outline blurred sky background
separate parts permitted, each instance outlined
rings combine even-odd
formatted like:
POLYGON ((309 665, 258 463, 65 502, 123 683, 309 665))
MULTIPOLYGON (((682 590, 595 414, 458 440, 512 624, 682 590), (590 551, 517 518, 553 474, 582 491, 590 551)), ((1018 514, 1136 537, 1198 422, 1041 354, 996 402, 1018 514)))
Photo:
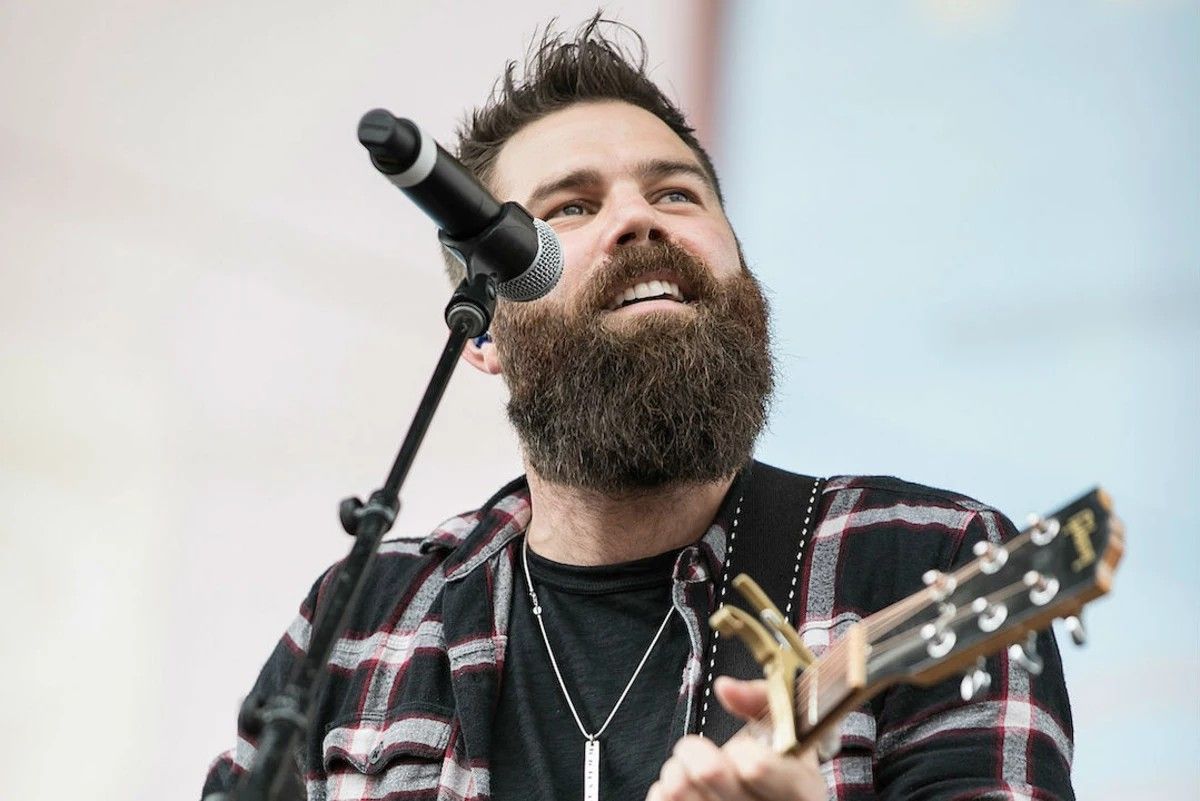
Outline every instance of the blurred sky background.
MULTIPOLYGON (((1 797, 28 799, 195 799, 210 758, 232 744, 237 703, 314 577, 350 546, 335 521, 336 500, 380 483, 445 336, 440 314, 447 295, 431 226, 370 167, 353 135, 360 114, 379 105, 417 120, 442 140, 550 16, 572 27, 596 8, 577 1, 510 3, 126 2, 110 6, 51 0, 0 8, 0 387, 0 603, 1 797)), ((887 3, 648 1, 605 6, 646 35, 656 76, 693 114, 721 169, 731 218, 774 303, 781 384, 762 458, 811 473, 888 473, 969 493, 1020 519, 1104 483, 1128 526, 1128 548, 1112 594, 1089 610, 1090 645, 1063 649, 1077 728, 1075 778, 1080 799, 1200 799, 1200 631, 1197 389, 1200 319, 1200 3, 1181 0, 899 0, 887 3)), ((413 471, 397 532, 419 532, 483 499, 520 468, 498 383, 462 369, 413 471)))

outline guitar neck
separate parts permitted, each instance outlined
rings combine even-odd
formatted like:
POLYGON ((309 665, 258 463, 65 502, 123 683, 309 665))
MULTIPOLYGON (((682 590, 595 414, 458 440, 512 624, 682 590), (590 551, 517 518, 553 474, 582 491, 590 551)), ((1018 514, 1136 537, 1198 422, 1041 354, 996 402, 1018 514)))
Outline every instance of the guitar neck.
MULTIPOLYGON (((798 752, 819 744, 823 736, 832 731, 843 717, 867 701, 883 688, 867 686, 866 673, 868 619, 852 626, 799 675, 793 688, 795 725, 797 745, 793 750, 798 752)), ((768 745, 773 743, 773 724, 767 713, 743 726, 734 736, 749 737, 768 745)))
POLYGON ((801 749, 819 741, 826 734, 832 730, 847 713, 860 706, 880 689, 867 687, 866 662, 869 650, 868 641, 869 619, 852 625, 841 638, 831 644, 796 680, 795 706, 797 737, 801 749))
POLYGON ((1040 670, 1033 634, 1064 617, 1075 641, 1082 644, 1085 634, 1078 616, 1086 604, 1109 591, 1114 572, 1124 550, 1124 527, 1112 513, 1112 501, 1103 490, 1094 489, 1044 518, 1035 518, 1029 527, 1004 543, 981 541, 971 547, 975 559, 948 573, 930 569, 922 577, 926 587, 851 626, 816 659, 770 600, 746 575, 734 578, 734 585, 759 613, 758 619, 735 606, 722 606, 710 620, 725 635, 742 637, 765 670, 771 722, 749 725, 749 735, 758 737, 767 726, 769 742, 780 752, 815 747, 823 752, 840 719, 885 688, 899 682, 925 686, 964 670, 961 692, 965 700, 975 697, 989 682, 980 660, 1007 647, 1009 655, 1032 672, 1040 670))

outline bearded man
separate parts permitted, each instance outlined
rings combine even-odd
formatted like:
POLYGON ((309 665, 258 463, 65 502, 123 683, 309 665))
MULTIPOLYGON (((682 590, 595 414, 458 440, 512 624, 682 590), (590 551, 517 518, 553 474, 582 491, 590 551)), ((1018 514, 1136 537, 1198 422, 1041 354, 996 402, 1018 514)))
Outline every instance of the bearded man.
MULTIPOLYGON (((502 488, 478 510, 452 518, 427 537, 385 542, 356 615, 337 647, 300 764, 311 799, 576 799, 597 791, 599 799, 759 799, 1070 798, 1071 719, 1053 637, 1040 637, 1045 668, 1036 679, 1002 656, 988 662, 995 686, 966 704, 955 683, 889 689, 844 719, 840 752, 821 766, 812 752, 785 758, 749 737, 718 744, 699 735, 709 714, 712 637, 707 622, 720 597, 748 489, 764 467, 751 462, 773 384, 766 304, 724 213, 716 171, 681 113, 645 75, 645 54, 633 59, 591 20, 572 41, 548 34, 518 79, 511 63, 493 99, 469 119, 460 135, 459 156, 501 200, 515 200, 555 228, 566 256, 562 280, 546 298, 525 304, 499 302, 492 334, 468 346, 467 362, 508 382, 509 414, 522 442, 526 475, 502 488)), ((1012 536, 1012 524, 996 512, 960 495, 885 478, 838 477, 813 484, 806 517, 778 535, 800 541, 797 596, 787 615, 818 654, 860 619, 921 588, 921 574, 968 560, 973 543, 1012 536)), ((321 577, 262 673, 255 690, 267 694, 281 685, 307 642, 326 578, 321 577)), ((751 717, 766 704, 762 683, 725 680, 712 685, 713 695, 733 714, 751 717)), ((214 763, 205 792, 227 789, 254 756, 253 739, 242 732, 237 748, 214 763)))

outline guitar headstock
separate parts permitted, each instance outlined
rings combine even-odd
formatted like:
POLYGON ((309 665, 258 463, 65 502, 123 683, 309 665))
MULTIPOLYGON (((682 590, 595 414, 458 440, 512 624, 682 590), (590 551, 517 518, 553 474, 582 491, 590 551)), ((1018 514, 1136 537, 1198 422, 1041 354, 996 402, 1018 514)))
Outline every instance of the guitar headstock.
MULTIPOLYGON (((1080 616, 1083 606, 1110 590, 1112 577, 1123 550, 1123 527, 1112 511, 1111 498, 1102 490, 1097 488, 1042 518, 1033 520, 1028 528, 1004 544, 980 542, 975 545, 975 560, 948 574, 931 571, 923 577, 928 588, 870 619, 866 676, 868 686, 900 682, 926 685, 969 667, 975 661, 1010 645, 1010 656, 1035 673, 1041 670, 1036 652, 1019 644, 1057 618, 1066 618, 1073 638, 1080 644, 1084 636, 1080 616)), ((986 684, 986 675, 978 670, 968 673, 963 683, 964 699, 986 684)))
POLYGON ((770 724, 746 727, 784 753, 815 746, 822 759, 838 751, 837 719, 895 682, 928 685, 965 670, 961 691, 967 701, 991 684, 982 658, 1009 646, 1009 657, 1035 675, 1043 667, 1034 647, 1034 635, 1058 618, 1066 618, 1074 641, 1081 644, 1084 636, 1080 615, 1085 604, 1108 592, 1124 546, 1123 524, 1113 515, 1111 498, 1097 488, 1042 518, 1034 518, 1028 527, 1004 544, 981 542, 974 546, 976 559, 948 574, 930 570, 924 577, 926 588, 854 624, 818 658, 811 655, 766 594, 744 575, 733 582, 759 617, 725 605, 710 620, 723 635, 742 637, 762 666, 767 680, 770 724))

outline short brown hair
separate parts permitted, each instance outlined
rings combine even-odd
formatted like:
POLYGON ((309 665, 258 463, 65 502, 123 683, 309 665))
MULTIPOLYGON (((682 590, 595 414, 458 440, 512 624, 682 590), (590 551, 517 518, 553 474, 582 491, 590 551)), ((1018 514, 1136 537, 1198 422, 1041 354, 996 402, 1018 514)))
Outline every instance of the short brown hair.
POLYGON ((630 26, 603 18, 598 14, 582 25, 570 42, 547 26, 540 40, 531 47, 519 78, 517 61, 509 61, 486 104, 470 113, 457 133, 457 150, 460 161, 486 183, 491 178, 495 160, 503 145, 523 127, 551 113, 582 101, 621 100, 649 111, 671 128, 695 154, 720 194, 716 174, 709 157, 680 109, 651 81, 646 72, 647 50, 643 37, 630 26), (625 47, 618 39, 603 35, 602 26, 629 33, 636 42, 636 52, 625 47))
MULTIPOLYGON (((523 127, 565 107, 588 101, 619 100, 643 108, 662 120, 695 154, 723 205, 723 199, 713 163, 680 109, 652 81, 646 72, 647 50, 643 37, 629 25, 605 19, 598 12, 569 40, 552 30, 553 20, 529 50, 519 76, 517 61, 509 61, 485 105, 469 113, 457 132, 457 156, 486 186, 493 176, 495 161, 504 144, 523 127), (629 49, 614 37, 606 36, 602 28, 612 28, 616 34, 630 33, 637 46, 629 49)), ((463 275, 461 264, 447 256, 451 278, 457 282, 463 275)))

